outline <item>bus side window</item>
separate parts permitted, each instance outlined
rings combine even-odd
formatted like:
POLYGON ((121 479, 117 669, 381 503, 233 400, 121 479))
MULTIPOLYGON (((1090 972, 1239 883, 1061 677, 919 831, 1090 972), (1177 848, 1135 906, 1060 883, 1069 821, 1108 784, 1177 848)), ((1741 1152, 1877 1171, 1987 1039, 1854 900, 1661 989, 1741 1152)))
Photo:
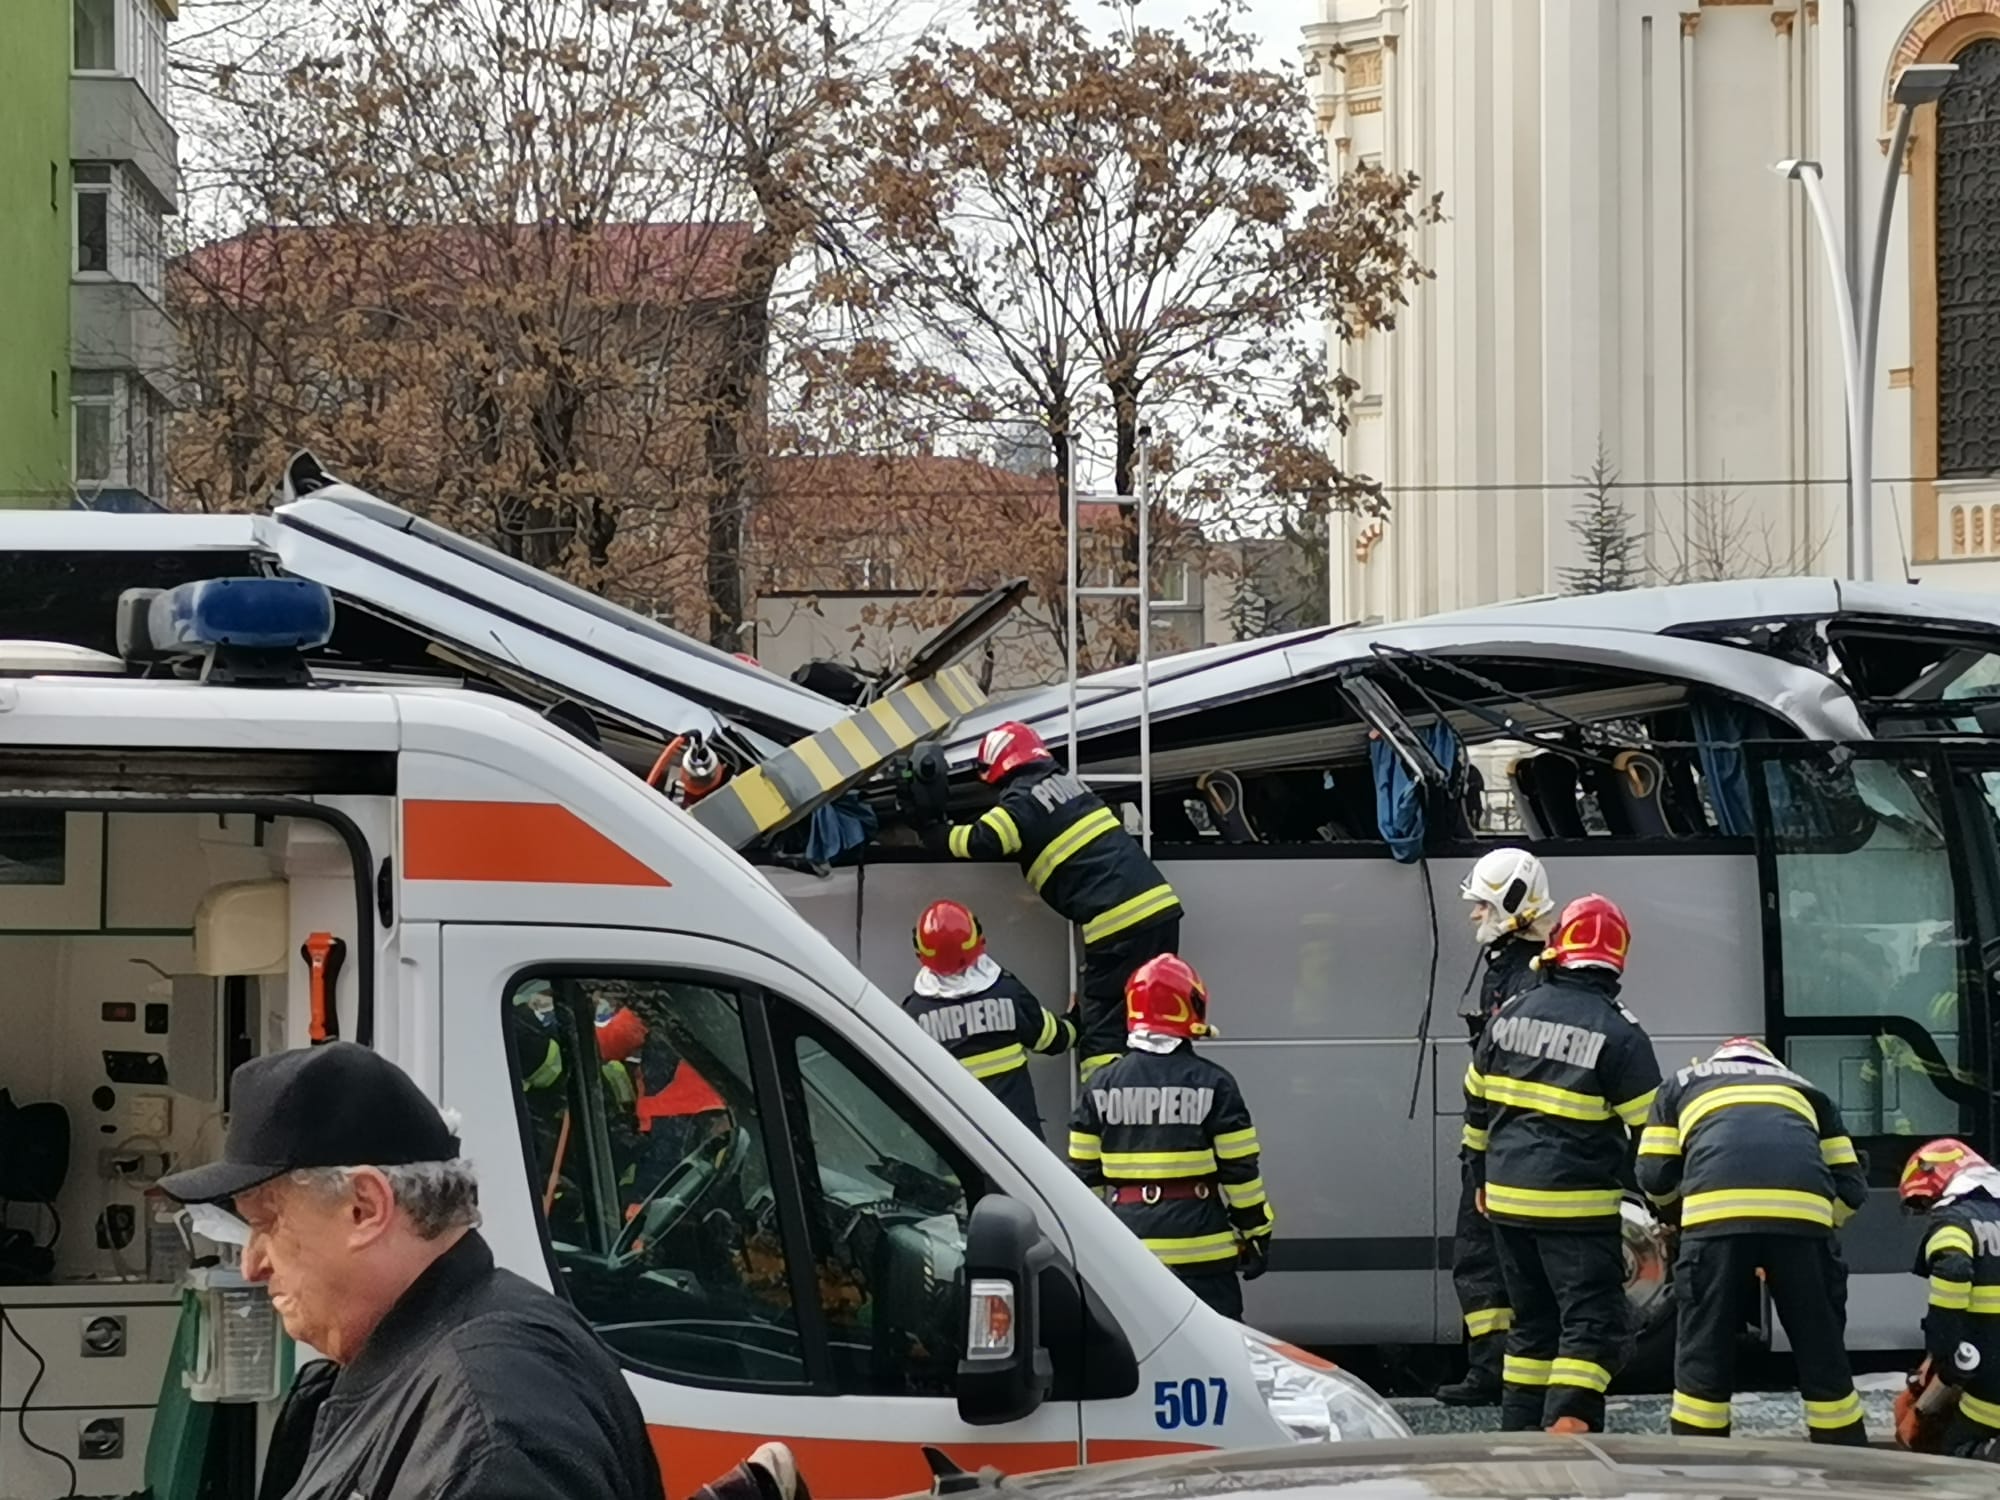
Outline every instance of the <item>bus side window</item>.
POLYGON ((847 1042, 799 1010, 773 1004, 773 1029, 793 1130, 792 1149, 800 1173, 834 1380, 840 1393, 891 1396, 952 1396, 960 1335, 954 1294, 970 1210, 984 1190, 983 1179, 948 1139, 847 1042))
POLYGON ((661 976, 560 975, 525 979, 508 999, 511 1043, 521 1095, 525 1163, 531 1192, 546 1224, 556 1283, 623 1363, 644 1373, 691 1382, 802 1388, 808 1381, 770 1173, 765 1121, 754 1087, 743 1023, 744 996, 712 981, 661 976))
POLYGON ((1968 1072, 1975 1051, 1967 1035, 1971 945, 1961 927, 1937 763, 1926 752, 1910 757, 1855 756, 1814 748, 1763 759, 1757 770, 1759 817, 1771 847, 1767 878, 1776 927, 1786 1060, 1833 1094, 1856 1140, 1885 1139, 1891 1166, 1914 1140, 1976 1130, 1978 1083, 1968 1072))

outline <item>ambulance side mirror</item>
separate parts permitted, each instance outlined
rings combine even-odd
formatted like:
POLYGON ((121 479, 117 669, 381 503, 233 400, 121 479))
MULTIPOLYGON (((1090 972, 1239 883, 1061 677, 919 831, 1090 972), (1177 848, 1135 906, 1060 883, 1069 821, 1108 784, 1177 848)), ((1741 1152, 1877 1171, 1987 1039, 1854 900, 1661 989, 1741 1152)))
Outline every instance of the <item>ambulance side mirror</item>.
POLYGON ((1056 1250, 1043 1234, 1030 1208, 997 1192, 982 1198, 973 1210, 968 1228, 959 1302, 964 1315, 965 1338, 957 1371, 957 1401, 960 1418, 970 1425, 992 1425, 1021 1420, 1039 1408, 1053 1384, 1053 1363, 1041 1340, 1040 1285, 1043 1271, 1057 1262, 1056 1250))

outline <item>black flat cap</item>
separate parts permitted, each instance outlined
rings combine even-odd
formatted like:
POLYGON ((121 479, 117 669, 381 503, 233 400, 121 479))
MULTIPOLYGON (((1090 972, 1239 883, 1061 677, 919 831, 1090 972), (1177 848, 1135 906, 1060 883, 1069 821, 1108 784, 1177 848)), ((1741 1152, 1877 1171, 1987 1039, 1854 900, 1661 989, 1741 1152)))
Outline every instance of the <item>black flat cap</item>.
POLYGON ((221 1160, 165 1176, 158 1186, 181 1203, 222 1203, 295 1169, 405 1165, 457 1159, 461 1145, 437 1109, 409 1076, 376 1052, 352 1042, 336 1041, 252 1059, 236 1070, 232 1083, 232 1111, 221 1160))

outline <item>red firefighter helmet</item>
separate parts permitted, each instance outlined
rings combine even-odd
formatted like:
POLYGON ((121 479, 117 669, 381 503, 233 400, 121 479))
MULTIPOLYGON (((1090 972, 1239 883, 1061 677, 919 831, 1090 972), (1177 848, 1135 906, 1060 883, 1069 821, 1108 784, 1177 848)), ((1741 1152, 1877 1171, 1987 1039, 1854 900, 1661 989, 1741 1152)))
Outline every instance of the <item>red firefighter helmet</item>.
POLYGON ((629 1008, 622 1007, 597 1022, 596 1033, 600 1060, 606 1063, 622 1061, 639 1053, 648 1037, 648 1029, 640 1018, 629 1008))
POLYGON ((977 755, 980 778, 987 783, 996 783, 1020 768, 1038 761, 1052 761, 1053 757, 1042 738, 1035 730, 1020 722, 1010 721, 993 728, 982 738, 977 755))
POLYGON ((1631 939, 1630 926, 1620 908, 1607 897, 1592 893, 1573 900, 1564 910, 1549 950, 1557 966, 1564 968, 1600 968, 1623 974, 1631 939))
POLYGON ((1984 1158, 1957 1138, 1939 1138, 1920 1147, 1907 1161, 1899 1182, 1899 1196, 1905 1209, 1915 1212, 1927 1212, 1941 1197, 1953 1179, 1967 1168, 1986 1165, 1984 1158))
POLYGON ((985 940, 975 915, 965 906, 955 901, 940 900, 925 908, 913 932, 913 945, 923 967, 940 975, 958 974, 971 967, 985 953, 985 940))
POLYGON ((1193 967, 1177 955, 1167 954, 1150 959, 1135 970, 1125 984, 1127 1031, 1145 1030, 1153 1034, 1194 1038, 1209 1034, 1207 1020, 1208 998, 1204 983, 1193 967))

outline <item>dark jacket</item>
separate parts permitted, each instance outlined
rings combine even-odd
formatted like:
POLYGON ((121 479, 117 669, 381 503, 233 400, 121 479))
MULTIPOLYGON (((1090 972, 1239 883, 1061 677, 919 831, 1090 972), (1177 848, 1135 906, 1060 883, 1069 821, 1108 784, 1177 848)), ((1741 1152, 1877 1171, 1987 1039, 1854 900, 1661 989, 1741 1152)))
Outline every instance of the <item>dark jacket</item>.
POLYGON ((1982 1192, 1972 1192, 1931 1211, 1914 1272, 1929 1279, 1929 1294, 1924 1326, 1926 1348, 1940 1374, 1952 1379, 1953 1355, 1962 1342, 1978 1350, 1982 1386, 1994 1384, 1993 1367, 2000 1359, 2000 1202, 1982 1192))
POLYGON ((1868 1191, 1856 1151, 1835 1106, 1813 1083, 1774 1060, 1718 1058, 1680 1068, 1660 1089, 1639 1145, 1638 1183, 1653 1202, 1676 1210, 1683 1232, 1690 1237, 1774 1233, 1823 1237, 1867 1200, 1868 1191))
POLYGON ((1058 1054, 1070 1049, 1077 1037, 1074 1023, 1045 1009, 1024 984, 1006 970, 993 966, 991 982, 979 989, 966 988, 946 980, 928 992, 921 988, 904 999, 903 1008, 1024 1123, 1039 1134, 1042 1127, 1036 1097, 1027 1066, 1027 1053, 1058 1054))
POLYGON ((957 858, 1013 858, 1046 903, 1068 921, 1081 927, 1086 946, 1179 915, 1182 909, 1172 887, 1124 827, 1118 815, 1076 777, 1043 761, 1022 768, 1004 781, 997 804, 972 823, 934 829, 925 836, 957 858))
POLYGON ((1167 1054, 1133 1049, 1100 1068, 1083 1088, 1072 1119, 1068 1150, 1073 1169, 1090 1187, 1143 1189, 1155 1185, 1196 1185, 1201 1197, 1162 1197, 1158 1202, 1113 1203, 1114 1211, 1169 1268, 1206 1272, 1231 1269, 1239 1256, 1238 1240, 1269 1237, 1275 1219, 1261 1180, 1259 1142, 1247 1105, 1231 1074, 1182 1042, 1167 1054))
POLYGON ((1535 1230, 1596 1230, 1616 1225, 1630 1168, 1630 1132, 1644 1123, 1661 1079, 1652 1043, 1631 1013, 1617 1002, 1618 981, 1609 971, 1550 969, 1539 982, 1506 1002, 1479 1038, 1465 1079, 1466 1111, 1462 1138, 1475 1178, 1486 1190, 1488 1216, 1497 1223, 1535 1230))
POLYGON ((1506 1001, 1539 979, 1534 963, 1543 948, 1542 942, 1534 937, 1510 934, 1483 949, 1478 980, 1478 990, 1475 1002, 1461 1010, 1474 1044, 1487 1023, 1506 1001))
POLYGON ((485 1240, 473 1232, 441 1257, 392 1308, 353 1363, 342 1369, 318 1414, 313 1443, 287 1500, 460 1500, 505 1496, 512 1500, 661 1500, 662 1482, 644 1420, 616 1362, 568 1305, 511 1273, 497 1268, 485 1240))

